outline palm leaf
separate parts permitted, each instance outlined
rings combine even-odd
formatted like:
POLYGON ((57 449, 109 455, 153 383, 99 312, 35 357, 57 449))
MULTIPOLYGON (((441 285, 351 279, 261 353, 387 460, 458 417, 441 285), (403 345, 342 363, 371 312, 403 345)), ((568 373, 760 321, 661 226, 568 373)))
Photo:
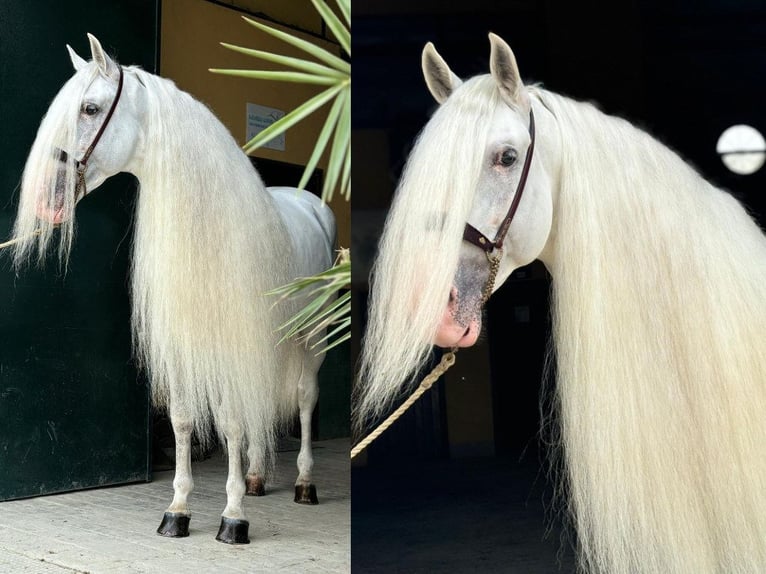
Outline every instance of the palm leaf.
POLYGON ((246 17, 243 17, 248 23, 262 31, 275 37, 308 53, 317 59, 325 63, 336 70, 349 74, 351 69, 350 64, 324 49, 312 43, 261 23, 246 17))
POLYGON ((238 52, 252 57, 261 59, 282 65, 295 68, 302 71, 314 74, 343 79, 347 78, 348 74, 312 61, 291 57, 289 57, 264 51, 246 48, 222 42, 222 46, 230 50, 238 52))
POLYGON ((323 0, 310 0, 322 17, 325 23, 332 32, 346 53, 351 56, 351 37, 350 30, 345 26, 341 22, 335 14, 323 0))

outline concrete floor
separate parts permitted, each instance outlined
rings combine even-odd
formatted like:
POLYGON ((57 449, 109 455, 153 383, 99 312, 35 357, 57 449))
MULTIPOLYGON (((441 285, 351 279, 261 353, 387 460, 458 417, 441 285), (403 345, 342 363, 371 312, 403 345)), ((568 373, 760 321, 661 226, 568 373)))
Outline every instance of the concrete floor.
POLYGON ((190 574, 279 572, 302 574, 346 573, 350 571, 350 503, 349 442, 345 439, 316 442, 314 477, 320 504, 316 506, 299 505, 292 502, 297 449, 279 453, 275 477, 267 487, 266 497, 246 497, 245 507, 250 523, 250 545, 232 546, 214 540, 225 501, 226 460, 220 455, 192 465, 195 489, 190 500, 192 515, 189 538, 169 539, 158 536, 155 531, 172 496, 172 471, 154 473, 154 482, 49 496, 0 503, 0 573, 110 574, 186 572, 190 574))

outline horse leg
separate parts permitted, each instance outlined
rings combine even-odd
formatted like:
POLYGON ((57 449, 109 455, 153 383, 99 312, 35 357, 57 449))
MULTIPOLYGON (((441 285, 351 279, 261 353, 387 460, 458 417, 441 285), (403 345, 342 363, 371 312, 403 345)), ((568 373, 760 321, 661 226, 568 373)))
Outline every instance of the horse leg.
POLYGON ((171 402, 171 422, 175 437, 176 453, 176 470, 173 483, 174 491, 173 501, 166 511, 159 527, 156 533, 168 537, 185 537, 189 535, 190 513, 187 500, 194 486, 191 470, 191 438, 193 427, 191 419, 173 408, 173 402, 171 402))
POLYGON ((318 397, 318 391, 317 374, 315 369, 304 369, 298 387, 298 399, 301 434, 301 446, 297 461, 297 465, 299 473, 295 485, 295 493, 294 502, 302 504, 318 504, 316 489, 311 481, 313 466, 313 460, 311 440, 311 428, 312 416, 318 397))
POLYGON ((265 489, 265 479, 266 455, 264 447, 256 441, 251 440, 248 446, 248 453, 249 465, 245 480, 246 480, 246 494, 253 496, 263 496, 266 494, 265 489))
POLYGON ((245 518, 243 503, 246 488, 242 468, 242 453, 243 433, 241 429, 235 425, 231 425, 224 429, 228 452, 228 476, 226 484, 227 504, 222 514, 221 523, 216 540, 230 544, 246 544, 250 542, 248 535, 249 523, 245 518))

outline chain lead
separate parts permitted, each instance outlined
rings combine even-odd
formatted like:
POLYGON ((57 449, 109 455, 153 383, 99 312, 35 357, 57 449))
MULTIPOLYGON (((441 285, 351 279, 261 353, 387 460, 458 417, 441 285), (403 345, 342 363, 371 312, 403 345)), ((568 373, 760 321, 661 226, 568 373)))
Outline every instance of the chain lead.
POLYGON ((498 271, 502 254, 502 250, 496 249, 491 252, 485 252, 490 267, 489 274, 482 296, 481 307, 483 307, 491 296, 498 271))

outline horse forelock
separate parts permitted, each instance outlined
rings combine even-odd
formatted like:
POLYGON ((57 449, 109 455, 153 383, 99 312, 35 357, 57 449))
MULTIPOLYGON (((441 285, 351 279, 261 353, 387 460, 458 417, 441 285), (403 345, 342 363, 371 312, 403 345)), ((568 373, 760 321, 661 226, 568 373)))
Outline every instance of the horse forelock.
POLYGON ((403 172, 382 236, 372 278, 369 320, 364 340, 355 416, 357 427, 363 426, 369 418, 379 416, 428 358, 435 333, 446 304, 457 267, 464 226, 475 196, 494 110, 499 103, 497 89, 488 75, 466 81, 438 109, 418 137, 403 172))

